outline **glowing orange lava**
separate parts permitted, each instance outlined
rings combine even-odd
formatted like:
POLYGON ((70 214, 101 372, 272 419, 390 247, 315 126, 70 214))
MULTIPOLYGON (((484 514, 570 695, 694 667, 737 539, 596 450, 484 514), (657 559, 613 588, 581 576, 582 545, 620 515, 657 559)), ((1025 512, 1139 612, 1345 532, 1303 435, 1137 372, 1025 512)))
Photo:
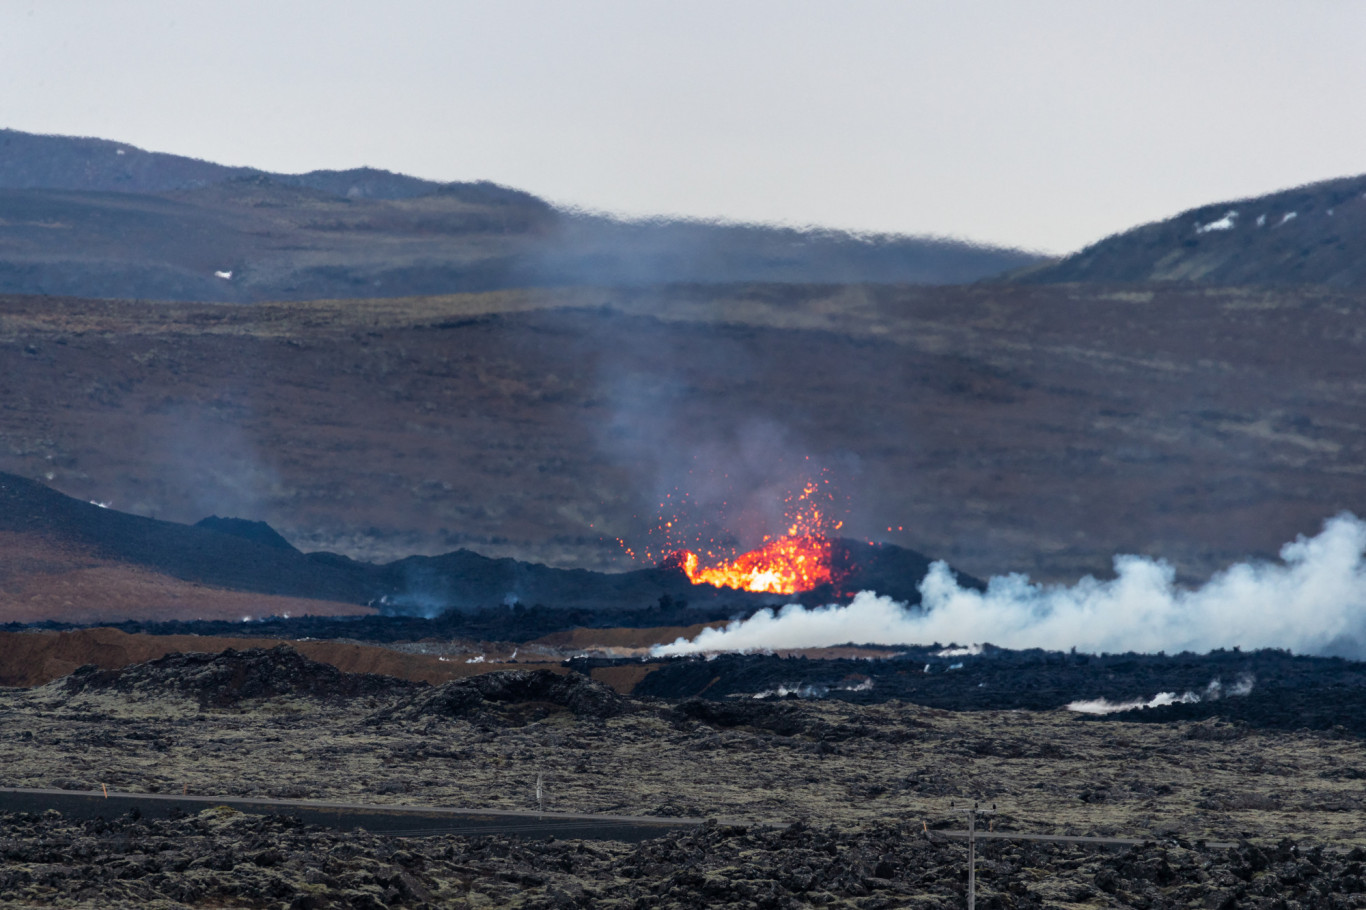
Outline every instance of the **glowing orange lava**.
POLYGON ((832 543, 828 534, 841 528, 842 522, 831 520, 817 502, 818 485, 808 482, 800 494, 789 501, 789 527, 784 535, 768 541, 761 547, 715 566, 701 567, 698 553, 685 549, 675 551, 668 560, 683 570, 693 584, 706 584, 748 591, 787 594, 810 590, 835 581, 832 570, 832 543))
POLYGON ((732 561, 713 567, 699 567, 697 554, 686 550, 679 553, 679 564, 693 584, 706 584, 749 591, 788 594, 809 590, 833 581, 831 570, 831 541, 825 538, 806 536, 792 537, 784 536, 771 541, 762 547, 744 554, 732 561))

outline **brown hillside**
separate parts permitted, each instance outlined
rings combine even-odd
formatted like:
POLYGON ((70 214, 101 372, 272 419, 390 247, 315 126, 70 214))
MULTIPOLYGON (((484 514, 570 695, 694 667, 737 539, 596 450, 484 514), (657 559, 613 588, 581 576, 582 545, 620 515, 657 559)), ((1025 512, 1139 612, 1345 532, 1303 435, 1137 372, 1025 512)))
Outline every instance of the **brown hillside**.
POLYGON ((30 623, 51 620, 73 623, 103 623, 129 620, 152 621, 185 620, 246 620, 270 616, 343 615, 372 615, 375 609, 361 605, 227 590, 185 581, 149 569, 101 557, 65 541, 53 541, 39 535, 0 531, 0 623, 30 623))
POLYGON ((729 472, 753 504, 747 525, 727 529, 752 544, 804 454, 833 469, 851 503, 843 534, 911 546, 979 576, 1017 569, 1059 581, 1109 571, 1113 553, 1136 552, 1169 557, 1189 579, 1250 555, 1267 555, 1344 508, 1366 513, 1366 398, 1362 295, 1315 290, 978 286, 961 288, 752 286, 628 291, 520 292, 386 301, 235 306, 111 303, 15 297, 0 299, 0 358, 8 386, 0 404, 0 469, 40 479, 71 495, 187 523, 215 513, 267 521, 303 550, 327 548, 375 560, 461 548, 569 567, 628 567, 614 538, 642 539, 662 489, 729 472))

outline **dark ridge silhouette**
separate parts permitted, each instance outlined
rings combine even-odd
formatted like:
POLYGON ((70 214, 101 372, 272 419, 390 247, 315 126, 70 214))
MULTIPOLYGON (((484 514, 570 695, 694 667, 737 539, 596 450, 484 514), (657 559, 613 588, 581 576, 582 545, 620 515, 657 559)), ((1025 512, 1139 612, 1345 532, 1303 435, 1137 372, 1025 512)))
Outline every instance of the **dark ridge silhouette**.
POLYGON ((299 552, 289 541, 264 522, 235 518, 222 518, 215 515, 201 520, 194 526, 253 541, 266 546, 295 552, 299 552))
POLYGON ((375 585, 361 573, 312 560, 303 554, 219 531, 133 515, 83 502, 21 477, 0 472, 0 530, 30 534, 83 547, 105 558, 147 567, 179 579, 243 591, 363 603, 372 598, 375 585))
MULTIPOLYGON (((0 530, 32 535, 82 548, 106 558, 149 568, 175 578, 233 590, 372 605, 393 616, 434 617, 444 613, 490 611, 489 630, 508 640, 529 629, 540 635, 581 624, 564 615, 529 616, 509 609, 521 603, 607 615, 636 614, 648 624, 701 622, 695 608, 707 609, 705 620, 788 602, 821 603, 840 595, 832 586, 794 596, 751 593, 692 585, 678 569, 652 568, 619 573, 557 568, 505 558, 493 559, 464 549, 437 556, 414 556, 379 566, 330 553, 301 553, 265 523, 214 516, 192 526, 134 515, 77 500, 22 477, 0 473, 0 530)), ((914 603, 920 598, 915 586, 924 575, 929 558, 908 549, 840 541, 837 548, 847 578, 841 584, 853 589, 876 586, 914 603)), ((960 575, 965 583, 981 586, 977 580, 960 575)), ((56 611, 50 618, 60 623, 65 618, 56 611)))
POLYGON ((483 181, 439 183, 368 167, 288 175, 146 151, 108 140, 36 135, 0 130, 0 207, 7 215, 0 227, 0 292, 86 297, 228 302, 426 295, 537 286, 652 285, 664 282, 872 282, 946 284, 970 282, 1038 261, 1032 253, 939 239, 670 219, 628 221, 557 210, 532 194, 483 181))
POLYGON ((403 199, 433 193, 446 186, 440 183, 369 167, 340 170, 318 170, 296 175, 274 174, 255 168, 228 166, 190 157, 144 150, 129 144, 95 138, 34 134, 0 128, 0 188, 134 193, 158 193, 199 188, 237 178, 267 176, 279 183, 319 190, 329 195, 350 198, 403 199))
POLYGON ((226 166, 188 157, 146 151, 124 143, 95 138, 32 134, 10 129, 0 130, 0 187, 8 189, 54 189, 135 193, 152 193, 202 186, 237 176, 259 172, 252 168, 226 166))
POLYGON ((1170 218, 1113 235, 1060 260, 1006 275, 1006 279, 1032 283, 1090 282, 1176 282, 1231 285, 1321 285, 1343 288, 1366 288, 1366 175, 1325 181, 1257 197, 1203 205, 1170 218))

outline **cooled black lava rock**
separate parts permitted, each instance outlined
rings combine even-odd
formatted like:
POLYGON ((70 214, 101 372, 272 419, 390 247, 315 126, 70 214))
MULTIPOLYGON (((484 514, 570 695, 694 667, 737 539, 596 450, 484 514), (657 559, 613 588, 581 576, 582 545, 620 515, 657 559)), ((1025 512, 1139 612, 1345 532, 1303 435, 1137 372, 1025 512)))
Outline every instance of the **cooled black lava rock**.
POLYGON ((781 736, 791 736, 809 734, 812 730, 813 720, 796 706, 782 703, 768 703, 750 700, 721 702, 691 699, 680 704, 677 709, 682 717, 720 729, 743 727, 769 732, 781 736))
POLYGON ((1366 685, 1345 686, 1337 683, 1327 672, 1325 678, 1316 685, 1291 686, 1278 684, 1278 680, 1268 679, 1247 697, 1231 697, 1118 712, 1100 718, 1117 721, 1152 723, 1171 723, 1220 719, 1253 728, 1265 729, 1322 731, 1366 738, 1366 685))
POLYGON ((507 671, 477 676, 467 681, 489 702, 500 703, 546 702, 566 708, 577 715, 604 718, 615 716, 626 710, 628 702, 609 687, 580 674, 557 674, 547 670, 530 671, 507 671))
POLYGON ((410 719, 423 716, 495 720, 500 723, 515 723, 529 712, 567 711, 580 718, 605 719, 630 711, 634 704, 603 684, 577 673, 560 674, 547 670, 511 670, 494 672, 452 681, 418 694, 407 702, 381 711, 372 718, 376 722, 394 719, 410 719))
MULTIPOLYGON (((558 608, 541 605, 504 605, 471 611, 449 610, 432 617, 386 615, 350 617, 273 617, 251 622, 249 626, 252 636, 288 638, 345 639, 372 642, 418 641, 427 638, 447 639, 464 638, 484 641, 525 642, 559 631, 581 628, 681 626, 748 616, 753 611, 742 604, 718 603, 696 604, 664 595, 650 605, 627 609, 558 608)), ((232 636, 243 634, 243 623, 229 621, 124 622, 110 625, 130 634, 186 634, 232 636)), ((70 628, 69 624, 44 623, 43 628, 70 628)), ((328 556, 329 561, 344 561, 344 557, 328 556)), ((319 554, 310 554, 309 559, 323 559, 319 554)), ((8 628, 23 628, 15 623, 8 628)))
POLYGON ((134 694, 180 693, 195 698, 202 707, 225 708, 250 700, 293 695, 325 699, 342 699, 399 692, 426 687, 422 684, 380 675, 346 673, 332 666, 309 659, 285 644, 271 649, 226 650, 217 654, 173 653, 152 661, 115 670, 104 670, 92 665, 83 666, 59 683, 69 694, 105 690, 134 694))
MULTIPOLYGON (((1103 699, 1115 703, 1147 702, 1163 692, 1200 699, 1168 706, 1085 716, 1099 721, 1166 722, 1219 719, 1258 729, 1334 731, 1340 735, 1366 738, 1366 663, 1336 658, 1307 657, 1274 650, 1220 650, 1209 653, 1093 655, 1036 650, 1012 651, 986 645, 975 655, 934 647, 908 646, 897 657, 880 659, 795 659, 762 654, 732 654, 671 660, 641 680, 631 694, 680 701, 692 698, 749 704, 718 710, 707 723, 754 726, 734 719, 759 710, 753 705, 805 698, 833 698, 862 705, 897 700, 948 710, 1056 710, 1072 703, 1103 699)), ((586 670, 623 661, 575 660, 572 665, 586 670)))

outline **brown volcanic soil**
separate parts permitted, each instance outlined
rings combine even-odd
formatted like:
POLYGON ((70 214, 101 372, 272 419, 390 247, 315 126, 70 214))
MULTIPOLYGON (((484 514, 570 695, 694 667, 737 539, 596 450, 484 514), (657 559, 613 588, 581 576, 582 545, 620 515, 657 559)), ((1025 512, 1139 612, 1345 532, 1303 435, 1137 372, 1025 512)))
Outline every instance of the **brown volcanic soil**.
POLYGON ((344 615, 373 615, 376 610, 360 605, 226 590, 185 581, 138 566, 99 557, 66 542, 56 543, 35 535, 0 531, 0 623, 32 623, 57 618, 74 624, 116 622, 123 620, 159 621, 172 620, 238 620, 268 616, 344 615))
MULTIPOLYGON (((282 643, 272 638, 129 634, 110 627, 56 632, 50 631, 0 632, 0 686, 37 686, 59 678, 86 664, 111 671, 175 653, 217 653, 227 649, 272 648, 282 643)), ((336 641, 289 641, 289 645, 310 659, 350 673, 380 674, 407 680, 434 684, 509 668, 492 657, 487 662, 467 663, 468 657, 492 650, 507 657, 505 648, 488 648, 475 643, 448 643, 447 654, 430 654, 336 641)), ((566 672, 558 658, 547 658, 524 649, 516 666, 566 672)))
MULTIPOLYGON (((644 652, 651 645, 694 636, 709 624, 647 629, 574 629, 549 635, 523 645, 463 641, 412 643, 401 649, 340 641, 292 641, 288 644, 311 659, 351 673, 369 673, 434 684, 508 668, 510 658, 520 667, 542 668, 564 673, 563 656, 583 651, 613 654, 644 652), (480 656, 484 661, 467 662, 480 656)), ((218 652, 226 649, 267 648, 279 645, 280 639, 264 637, 130 634, 110 627, 62 631, 0 632, 0 686, 32 686, 45 684, 87 664, 113 670, 178 652, 218 652)), ((658 669, 659 663, 593 667, 591 677, 627 694, 647 675, 658 669)), ((812 658, 876 658, 892 653, 883 648, 824 648, 784 653, 812 658)))
POLYGON ((1052 580, 1107 570, 1116 551, 1171 557, 1188 578, 1277 547, 1344 508, 1366 513, 1362 296, 1316 290, 979 286, 963 288, 755 286, 523 292, 385 301, 235 306, 108 303, 32 298, 0 300, 0 469, 47 480, 64 492, 142 514, 193 522, 211 513, 266 520, 302 549, 328 548, 371 559, 469 548, 564 566, 621 566, 617 536, 640 541, 658 494, 696 474, 726 470, 756 502, 737 530, 746 546, 775 527, 757 519, 809 455, 833 470, 852 504, 844 533, 909 545, 979 576, 1018 568, 1052 580))
POLYGON ((555 632, 537 639, 531 643, 559 648, 588 649, 644 649, 656 644, 671 642, 680 637, 693 639, 705 628, 726 626, 724 620, 683 626, 644 628, 607 628, 603 629, 577 628, 555 632))

